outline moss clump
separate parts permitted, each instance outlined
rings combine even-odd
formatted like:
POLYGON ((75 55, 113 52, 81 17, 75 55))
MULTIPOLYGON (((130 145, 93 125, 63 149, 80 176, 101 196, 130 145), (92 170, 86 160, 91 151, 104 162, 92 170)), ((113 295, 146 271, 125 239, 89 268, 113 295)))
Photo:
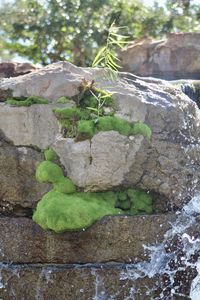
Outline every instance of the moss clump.
POLYGON ((55 161, 58 157, 56 153, 53 149, 49 148, 50 149, 46 149, 44 152, 45 159, 48 161, 55 161))
POLYGON ((79 136, 84 137, 84 139, 88 138, 92 138, 95 133, 95 124, 93 120, 88 120, 90 121, 84 120, 82 120, 78 122, 77 133, 78 135, 77 139, 79 136))
POLYGON ((8 104, 12 106, 26 106, 26 107, 30 106, 34 104, 48 104, 48 100, 42 98, 37 96, 31 96, 25 99, 9 99, 5 102, 8 104))
POLYGON ((98 220, 105 216, 109 215, 130 214, 130 215, 150 213, 152 212, 152 197, 147 193, 132 189, 116 192, 101 192, 97 193, 85 192, 76 192, 76 188, 73 182, 68 178, 64 176, 61 168, 56 164, 51 161, 58 157, 52 149, 48 149, 44 151, 45 158, 48 160, 42 162, 37 168, 36 173, 36 179, 40 182, 44 182, 53 183, 53 189, 45 195, 42 198, 38 203, 35 211, 33 215, 33 220, 37 223, 44 229, 49 229, 58 233, 66 231, 77 231, 88 227, 98 220))
POLYGON ((100 219, 106 215, 121 214, 120 210, 114 208, 108 204, 104 205, 94 198, 92 201, 87 201, 81 197, 78 193, 68 195, 61 193, 57 191, 51 191, 46 194, 38 204, 35 212, 33 216, 33 220, 37 223, 44 229, 50 229, 58 233, 66 231, 73 231, 80 230, 86 228, 90 226, 96 221, 100 219))
POLYGON ((59 192, 62 193, 67 194, 71 194, 75 192, 76 190, 76 188, 74 184, 69 178, 63 177, 64 178, 60 178, 58 182, 54 183, 54 190, 59 192))
POLYGON ((77 120, 79 120, 81 116, 81 112, 80 109, 79 109, 75 107, 68 107, 66 108, 57 108, 53 109, 53 111, 58 119, 77 120))
POLYGON ((131 204, 130 213, 133 214, 142 214, 146 213, 148 214, 152 213, 153 209, 152 203, 152 199, 151 195, 145 192, 132 189, 129 189, 127 192, 128 197, 130 198, 131 204))
POLYGON ((66 97, 63 96, 59 98, 55 101, 58 103, 64 104, 69 103, 70 99, 66 97))
POLYGON ((138 122, 134 124, 132 130, 131 129, 131 134, 135 135, 139 134, 144 136, 145 138, 150 139, 152 134, 152 132, 149 126, 144 123, 138 122))
POLYGON ((40 163, 36 170, 36 178, 38 182, 43 183, 41 182, 55 183, 59 182, 60 179, 64 178, 63 172, 61 168, 56 164, 50 161, 42 161, 44 162, 40 163))

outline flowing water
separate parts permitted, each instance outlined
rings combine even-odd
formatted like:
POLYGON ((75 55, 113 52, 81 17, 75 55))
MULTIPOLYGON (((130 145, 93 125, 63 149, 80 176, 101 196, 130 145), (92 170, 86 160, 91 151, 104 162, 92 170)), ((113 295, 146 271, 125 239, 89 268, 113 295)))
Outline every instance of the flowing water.
MULTIPOLYGON (((125 271, 121 272, 121 280, 130 279, 134 281, 139 278, 160 276, 158 277, 167 279, 163 283, 162 290, 157 298, 152 296, 152 299, 185 299, 200 300, 200 258, 198 261, 198 256, 200 253, 200 239, 196 235, 200 228, 199 220, 200 212, 200 194, 195 197, 186 205, 184 207, 181 212, 177 213, 177 220, 172 224, 172 228, 166 232, 163 243, 153 246, 144 246, 149 253, 150 262, 142 262, 137 264, 129 265, 125 271), (184 292, 190 285, 190 294, 184 292)), ((134 292, 132 296, 134 300, 134 292)))

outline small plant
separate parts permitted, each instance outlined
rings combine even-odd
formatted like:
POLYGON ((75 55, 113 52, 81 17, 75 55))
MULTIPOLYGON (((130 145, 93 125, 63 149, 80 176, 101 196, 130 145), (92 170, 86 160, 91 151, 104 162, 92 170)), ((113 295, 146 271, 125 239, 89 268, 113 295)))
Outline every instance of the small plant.
POLYGON ((97 67, 97 66, 105 68, 106 67, 111 70, 113 71, 117 71, 121 67, 118 63, 119 60, 114 49, 117 47, 121 48, 126 44, 128 43, 127 38, 129 38, 128 36, 119 34, 119 30, 120 30, 126 27, 117 27, 115 24, 115 20, 111 25, 108 31, 108 36, 106 41, 106 45, 100 49, 95 58, 93 62, 92 67, 97 67))

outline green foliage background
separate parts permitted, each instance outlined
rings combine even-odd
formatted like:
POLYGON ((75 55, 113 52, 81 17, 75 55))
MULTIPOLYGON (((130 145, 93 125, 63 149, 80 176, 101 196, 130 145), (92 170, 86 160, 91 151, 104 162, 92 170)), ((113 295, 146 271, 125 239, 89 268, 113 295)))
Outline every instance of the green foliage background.
POLYGON ((3 60, 9 58, 16 54, 22 57, 26 57, 35 63, 40 63, 44 65, 60 60, 68 60, 79 66, 90 66, 99 48, 105 45, 108 33, 108 28, 115 19, 116 26, 127 26, 123 30, 123 34, 129 35, 131 40, 149 36, 156 37, 163 37, 167 32, 190 31, 199 31, 200 11, 200 6, 194 4, 192 0, 167 0, 165 7, 159 6, 159 1, 152 7, 147 7, 139 0, 51 0, 15 0, 7 2, 5 1, 1 4, 0 11, 0 56, 3 60))

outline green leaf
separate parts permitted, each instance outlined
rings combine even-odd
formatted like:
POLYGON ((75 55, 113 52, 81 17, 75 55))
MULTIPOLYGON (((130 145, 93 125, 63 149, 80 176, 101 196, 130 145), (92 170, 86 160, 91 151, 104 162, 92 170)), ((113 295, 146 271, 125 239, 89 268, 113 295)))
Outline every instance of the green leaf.
POLYGON ((92 67, 94 67, 98 65, 100 61, 101 62, 104 58, 104 56, 102 56, 106 49, 106 46, 105 46, 101 48, 97 54, 92 64, 92 67))
POLYGON ((93 111, 98 112, 98 109, 91 107, 85 107, 88 109, 93 111))

